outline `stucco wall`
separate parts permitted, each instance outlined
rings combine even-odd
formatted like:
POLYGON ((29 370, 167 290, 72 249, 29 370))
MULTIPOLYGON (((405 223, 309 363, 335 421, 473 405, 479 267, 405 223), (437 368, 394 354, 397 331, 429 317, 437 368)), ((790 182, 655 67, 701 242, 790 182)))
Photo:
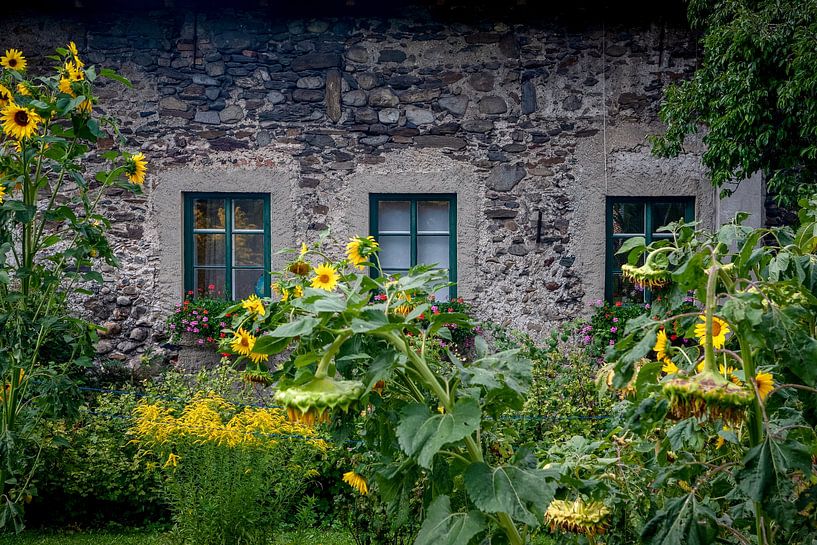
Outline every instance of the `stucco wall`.
POLYGON ((134 362, 151 342, 163 339, 163 318, 182 293, 181 193, 185 191, 266 192, 271 194, 274 250, 310 239, 329 226, 338 240, 333 250, 340 254, 346 236, 368 232, 368 193, 399 192, 457 193, 459 293, 470 300, 483 317, 535 333, 587 310, 587 302, 603 296, 605 196, 611 195, 695 195, 697 215, 706 223, 714 220, 713 198, 695 146, 675 160, 652 158, 645 137, 660 130, 656 114, 663 86, 689 74, 695 62, 695 40, 684 30, 657 25, 633 27, 598 24, 568 27, 553 20, 460 22, 440 21, 422 9, 408 10, 399 18, 284 19, 267 12, 236 12, 226 9, 208 14, 177 10, 121 14, 33 15, 0 21, 1 46, 23 48, 36 72, 38 54, 74 39, 87 62, 114 67, 135 82, 132 91, 104 84, 99 108, 123 118, 123 135, 151 160, 144 196, 125 199, 114 190, 103 204, 114 219, 113 242, 123 265, 119 271, 104 271, 109 282, 85 306, 89 316, 112 327, 99 352, 106 357, 134 362), (539 213, 543 218, 540 241, 536 243, 539 213))

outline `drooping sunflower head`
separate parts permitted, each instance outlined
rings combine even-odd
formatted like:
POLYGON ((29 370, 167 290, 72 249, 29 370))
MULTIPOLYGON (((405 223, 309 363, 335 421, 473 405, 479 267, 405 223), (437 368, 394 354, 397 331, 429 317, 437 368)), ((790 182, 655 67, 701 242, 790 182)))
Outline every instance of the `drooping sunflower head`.
POLYGON ((609 522, 610 511, 602 502, 596 501, 587 502, 580 498, 574 501, 558 500, 553 500, 546 511, 545 516, 545 522, 549 524, 551 532, 558 531, 577 533, 590 537, 605 533, 609 522))
POLYGON ((364 269, 364 263, 368 262, 370 256, 371 256, 379 250, 379 245, 372 235, 365 237, 355 237, 351 239, 346 248, 347 258, 352 265, 361 270, 364 269))
POLYGON ((406 317, 404 316, 406 316, 411 312, 412 308, 409 304, 405 303, 394 308, 394 313, 400 316, 406 317))
POLYGON ((264 316, 266 312, 264 305, 260 298, 254 294, 242 301, 242 307, 248 312, 253 315, 264 316))
POLYGON ((668 270, 656 267, 648 260, 646 263, 638 267, 629 264, 625 264, 621 266, 622 275, 637 286, 641 288, 657 289, 662 288, 669 284, 670 280, 670 273, 668 270))
POLYGON ((19 106, 11 101, 2 111, 3 130, 6 135, 17 140, 28 138, 35 134, 43 119, 33 110, 19 106))
POLYGON ((333 291, 337 285, 340 277, 335 268, 335 267, 330 264, 323 264, 314 269, 315 276, 311 279, 311 285, 313 288, 322 289, 328 291, 333 291))
POLYGON ((675 363, 671 360, 667 358, 667 359, 663 360, 664 364, 661 371, 669 375, 669 374, 673 374, 678 373, 679 369, 675 363))
POLYGON ((60 92, 66 94, 70 95, 72 97, 77 96, 72 87, 72 83, 70 79, 63 77, 59 81, 58 87, 60 92))
POLYGON ((4 186, 2 185, 0 185, 0 203, 1 205, 3 201, 6 194, 6 191, 4 186))
POLYGON ((745 410, 752 401, 752 395, 747 389, 727 380, 719 374, 705 371, 688 378, 684 377, 675 378, 665 383, 663 387, 663 392, 669 399, 671 416, 679 420, 691 417, 716 419, 720 419, 732 425, 736 425, 742 421, 745 410))
POLYGON ((655 344, 653 350, 656 354, 656 359, 660 361, 664 361, 668 359, 667 355, 669 342, 666 332, 663 329, 658 331, 655 344))
MULTIPOLYGON (((267 365, 262 365, 261 360, 256 361, 256 357, 262 355, 253 353, 250 356, 252 364, 248 366, 242 374, 242 379, 246 382, 267 386, 273 383, 273 378, 266 366, 267 365)), ((267 356, 263 361, 269 358, 266 354, 262 356, 267 356)))
POLYGON ((13 100, 13 96, 9 89, 2 85, 0 85, 0 108, 4 108, 10 104, 13 100))
POLYGON ((67 61, 64 65, 65 76, 71 81, 74 82, 81 81, 85 79, 85 73, 80 65, 73 61, 67 61))
POLYGON ((21 51, 16 49, 8 49, 2 57, 0 57, 0 66, 20 72, 25 71, 27 64, 27 62, 21 51))
POLYGON ((300 258, 288 264, 288 270, 292 273, 299 276, 307 276, 311 270, 311 266, 300 258))
MULTIPOLYGON (((715 315, 713 318, 712 330, 713 344, 714 348, 719 349, 724 347, 726 343, 726 336, 730 333, 730 329, 727 323, 715 315)), ((701 346, 705 345, 706 333, 706 318, 703 314, 699 316, 701 323, 696 323, 694 331, 695 337, 698 339, 701 346)))
POLYGON ((232 350, 236 353, 243 356, 249 356, 252 352, 256 341, 256 337, 242 328, 240 327, 234 332, 234 336, 230 343, 232 350))
POLYGON ((22 96, 31 96, 31 91, 27 83, 21 82, 17 84, 17 92, 22 96))
POLYGON ((368 494, 368 486, 367 482, 365 478, 359 474, 353 471, 349 471, 343 474, 343 481, 348 484, 360 494, 364 496, 368 494))
POLYGON ((349 380, 336 380, 330 377, 314 378, 305 384, 298 386, 293 386, 283 390, 279 390, 275 395, 275 401, 286 407, 289 419, 309 425, 313 425, 317 422, 328 422, 331 411, 339 409, 345 412, 363 395, 365 389, 362 382, 349 380))
POLYGON ((144 183, 147 170, 147 161, 143 153, 139 152, 129 156, 126 162, 125 169, 126 177, 133 183, 140 185, 144 183))
POLYGON ((84 114, 90 114, 93 109, 93 102, 87 98, 81 102, 77 107, 77 111, 84 114))

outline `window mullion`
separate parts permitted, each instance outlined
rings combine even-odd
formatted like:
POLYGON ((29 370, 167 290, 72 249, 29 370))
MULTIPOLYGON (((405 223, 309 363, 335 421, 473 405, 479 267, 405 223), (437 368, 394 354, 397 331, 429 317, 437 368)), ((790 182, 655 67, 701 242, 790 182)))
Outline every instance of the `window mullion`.
POLYGON ((225 250, 226 254, 225 259, 225 291, 231 299, 235 298, 233 290, 232 273, 233 255, 232 250, 233 205, 231 197, 224 197, 225 217, 225 250))
POLYGON ((411 199, 410 202, 410 254, 410 266, 414 266, 417 265, 417 199, 411 199))

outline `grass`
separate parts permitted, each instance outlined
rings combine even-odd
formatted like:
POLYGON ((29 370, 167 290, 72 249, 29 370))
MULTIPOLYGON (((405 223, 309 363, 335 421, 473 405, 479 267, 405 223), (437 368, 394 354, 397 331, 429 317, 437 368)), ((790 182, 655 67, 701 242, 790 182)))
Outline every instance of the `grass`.
MULTIPOLYGON (((5 545, 169 545, 166 533, 133 530, 120 532, 102 531, 62 532, 47 532, 27 531, 15 536, 3 536, 0 540, 5 545)), ((283 533, 269 545, 301 545, 305 543, 317 545, 354 545, 353 539, 345 532, 330 530, 309 530, 300 532, 283 533)))

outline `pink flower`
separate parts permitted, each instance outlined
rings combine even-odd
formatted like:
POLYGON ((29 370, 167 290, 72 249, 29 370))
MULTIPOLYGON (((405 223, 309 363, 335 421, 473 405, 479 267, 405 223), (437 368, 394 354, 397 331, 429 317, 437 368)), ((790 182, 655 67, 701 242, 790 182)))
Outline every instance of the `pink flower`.
POLYGON ((615 341, 611 339, 609 342, 610 347, 611 346, 615 345, 615 341))
POLYGON ((176 325, 171 323, 169 326, 170 329, 175 329, 176 326, 174 326, 176 325))
POLYGON ((613 317, 612 320, 613 323, 618 323, 619 321, 620 320, 616 317, 613 317))
POLYGON ((205 343, 204 339, 198 339, 197 342, 197 344, 202 345, 205 343))
POLYGON ((615 326, 614 326, 610 328, 610 332, 612 333, 616 333, 618 330, 619 329, 615 326))
POLYGON ((198 328, 194 328, 193 331, 194 333, 198 333, 201 331, 198 328))
POLYGON ((202 320, 203 323, 207 323, 208 322, 208 318, 206 315, 202 320))
POLYGON ((586 344, 590 344, 592 339, 589 335, 586 335, 583 339, 584 343, 586 344))

